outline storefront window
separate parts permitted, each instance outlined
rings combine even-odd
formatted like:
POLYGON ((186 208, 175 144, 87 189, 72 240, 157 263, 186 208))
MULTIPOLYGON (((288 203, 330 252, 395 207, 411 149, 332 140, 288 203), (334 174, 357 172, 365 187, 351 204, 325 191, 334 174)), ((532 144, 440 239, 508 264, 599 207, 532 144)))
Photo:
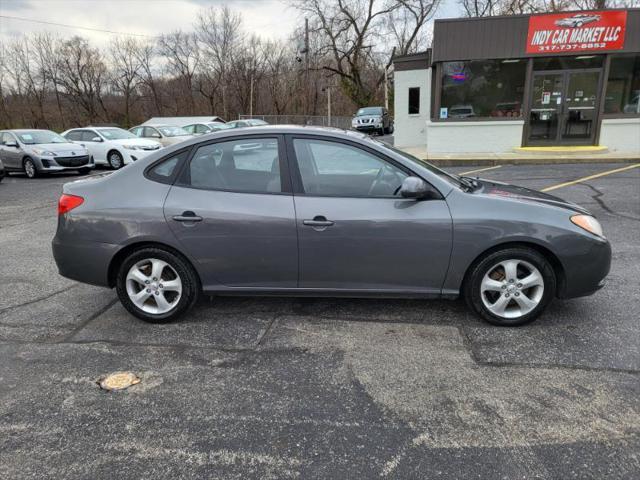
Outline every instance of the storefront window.
POLYGON ((605 104, 605 113, 611 114, 634 115, 640 115, 640 55, 633 56, 611 57, 609 75, 606 89, 605 104))
POLYGON ((521 118, 526 70, 526 60, 501 60, 446 62, 442 63, 442 86, 440 106, 440 111, 435 114, 441 119, 488 118, 521 118))

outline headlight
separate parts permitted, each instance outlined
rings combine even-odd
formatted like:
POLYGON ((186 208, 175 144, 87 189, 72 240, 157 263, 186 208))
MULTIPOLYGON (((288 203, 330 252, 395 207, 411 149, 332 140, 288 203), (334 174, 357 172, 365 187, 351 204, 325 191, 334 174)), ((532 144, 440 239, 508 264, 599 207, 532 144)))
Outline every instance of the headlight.
POLYGON ((580 215, 573 215, 571 218, 571 222, 585 230, 604 239, 604 235, 602 227, 598 221, 592 216, 578 214, 580 215))
POLYGON ((33 150, 37 155, 46 156, 54 156, 55 154, 53 152, 41 149, 35 148, 33 150))
POLYGON ((138 146, 132 145, 124 145, 124 148, 130 150, 138 150, 138 146))

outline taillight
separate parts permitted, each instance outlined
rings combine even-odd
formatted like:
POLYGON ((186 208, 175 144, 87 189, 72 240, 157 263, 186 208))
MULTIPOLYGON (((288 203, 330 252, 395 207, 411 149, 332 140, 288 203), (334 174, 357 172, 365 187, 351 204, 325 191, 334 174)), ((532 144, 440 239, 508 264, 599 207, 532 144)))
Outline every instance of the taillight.
POLYGON ((81 205, 85 201, 82 197, 74 195, 64 194, 59 198, 58 205, 58 215, 62 215, 68 212, 81 205))

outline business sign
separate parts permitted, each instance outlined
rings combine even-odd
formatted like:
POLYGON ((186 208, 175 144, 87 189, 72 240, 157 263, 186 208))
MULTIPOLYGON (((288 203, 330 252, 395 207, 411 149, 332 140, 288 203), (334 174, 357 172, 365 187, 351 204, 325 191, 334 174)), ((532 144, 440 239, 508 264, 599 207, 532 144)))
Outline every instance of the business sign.
POLYGON ((624 46, 627 12, 623 10, 618 11, 572 12, 566 13, 530 16, 529 22, 526 52, 532 54, 592 51, 607 50, 621 50, 624 46))

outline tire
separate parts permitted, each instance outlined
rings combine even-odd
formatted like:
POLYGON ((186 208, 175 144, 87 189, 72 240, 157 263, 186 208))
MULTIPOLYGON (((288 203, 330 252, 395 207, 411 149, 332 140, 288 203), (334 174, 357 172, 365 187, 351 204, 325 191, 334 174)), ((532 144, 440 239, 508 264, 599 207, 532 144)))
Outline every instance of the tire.
POLYGON ((532 322, 544 311, 556 294, 556 277, 553 268, 547 259, 536 250, 524 246, 508 248, 490 253, 479 259, 470 269, 464 283, 464 297, 469 308, 489 323, 500 326, 518 326, 532 322), (516 271, 515 278, 507 272, 507 267, 511 272, 516 271))
POLYGON ((114 150, 108 153, 108 157, 107 160, 110 167, 114 170, 121 169, 124 165, 124 163, 122 155, 118 152, 114 150))
POLYGON ((90 168, 82 168, 78 170, 78 172, 80 175, 84 175, 88 174, 91 170, 90 168))
POLYGON ((188 311, 196 302, 200 294, 201 289, 199 279, 195 271, 188 261, 180 255, 161 248, 151 247, 137 249, 123 260, 118 269, 116 287, 118 296, 123 306, 133 315, 146 322, 153 323, 169 323, 188 311), (152 277, 154 265, 159 265, 160 276, 152 277), (136 302, 133 298, 136 294, 143 299, 136 302), (162 299, 166 303, 157 303, 162 299), (171 283, 171 288, 166 287, 171 283))
POLYGON ((31 179, 35 178, 39 176, 39 173, 34 161, 31 158, 27 157, 23 162, 23 170, 27 177, 31 179))

